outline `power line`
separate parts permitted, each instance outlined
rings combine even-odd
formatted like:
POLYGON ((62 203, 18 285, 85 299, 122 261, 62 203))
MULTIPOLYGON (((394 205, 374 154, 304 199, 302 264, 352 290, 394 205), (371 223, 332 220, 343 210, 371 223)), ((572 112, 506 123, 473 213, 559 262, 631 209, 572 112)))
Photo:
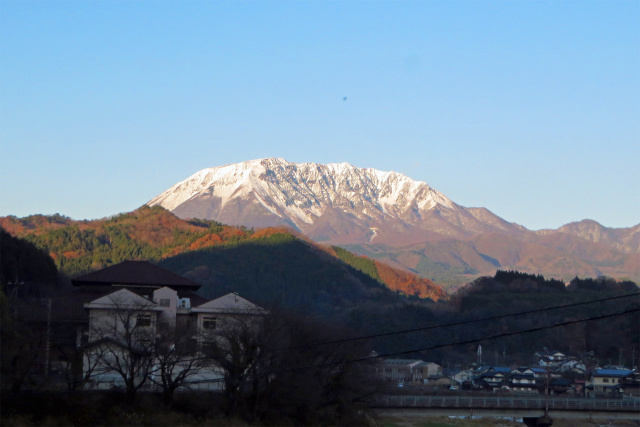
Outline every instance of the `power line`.
MULTIPOLYGON (((640 308, 627 310, 622 312, 590 317, 584 319, 567 321, 557 323, 519 331, 507 332, 466 340, 455 342, 440 344, 404 351, 373 355, 352 359, 346 359, 306 366, 267 371, 259 375, 261 377, 282 373, 308 370, 318 368, 347 364, 363 362, 394 356, 398 356, 412 353, 459 345, 471 344, 483 341, 521 334, 530 333, 552 328, 585 322, 593 320, 598 320, 638 312, 640 312, 640 308)), ((186 385, 200 383, 212 383, 224 381, 224 377, 219 377, 208 380, 192 381, 185 382, 186 385)), ((208 360, 208 356, 200 358, 208 360)), ((607 298, 602 300, 616 299, 614 298, 607 298)), ((362 339, 359 337, 352 340, 362 339)), ((594 300, 593 302, 597 302, 601 300, 594 300)), ((635 295, 626 295, 630 297, 635 295)), ((295 347, 289 348, 294 349, 295 347)))
POLYGON ((323 364, 292 368, 269 372, 263 375, 267 375, 300 370, 304 370, 343 364, 363 362, 393 356, 397 356, 424 351, 453 346, 460 345, 471 344, 487 340, 505 337, 520 334, 536 332, 542 330, 547 329, 594 320, 598 320, 632 313, 640 311, 640 308, 636 308, 617 313, 591 317, 584 319, 568 321, 558 323, 519 331, 508 332, 477 338, 455 342, 435 345, 416 349, 390 353, 373 355, 354 359, 329 362, 323 364))
POLYGON ((473 323, 482 322, 523 315, 538 313, 546 311, 554 310, 579 306, 636 296, 640 296, 640 293, 622 295, 575 303, 566 304, 514 313, 500 315, 477 319, 467 320, 455 322, 402 330, 368 335, 320 342, 299 345, 291 347, 276 349, 271 349, 271 351, 281 351, 319 346, 322 345, 335 344, 352 341, 364 340, 382 337, 422 331, 438 328, 457 326, 473 323))

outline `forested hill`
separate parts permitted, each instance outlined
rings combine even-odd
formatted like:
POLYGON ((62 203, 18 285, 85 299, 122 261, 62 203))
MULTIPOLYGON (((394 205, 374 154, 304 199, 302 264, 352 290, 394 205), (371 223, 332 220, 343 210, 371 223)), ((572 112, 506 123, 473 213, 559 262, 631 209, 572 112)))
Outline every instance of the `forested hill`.
MULTIPOLYGON (((603 277, 597 278, 575 278, 567 285, 560 281, 522 272, 500 270, 492 277, 481 277, 461 289, 450 301, 455 308, 455 319, 468 318, 486 318, 491 316, 536 311, 529 314, 505 318, 488 322, 479 322, 473 326, 478 334, 488 336, 516 330, 528 330, 551 324, 567 323, 566 326, 545 329, 521 335, 506 336, 500 339, 482 342, 483 349, 512 356, 518 356, 521 361, 526 355, 545 347, 577 356, 589 352, 594 352, 602 364, 620 363, 633 367, 637 362, 632 356, 640 351, 640 290, 634 282, 603 277), (557 309, 546 308, 564 306, 557 309)), ((492 355, 490 363, 498 364, 503 358, 492 355)))
MULTIPOLYGON (((321 247, 283 230, 271 229, 256 231, 225 226, 211 222, 186 222, 161 209, 144 209, 102 221, 73 221, 63 217, 1 218, 0 223, 42 247, 49 243, 46 251, 0 230, 3 284, 13 281, 44 283, 49 290, 54 290, 55 264, 47 252, 53 253, 58 265, 80 272, 125 259, 140 258, 145 254, 162 266, 204 284, 200 292, 208 298, 234 291, 258 303, 329 318, 351 329, 354 335, 382 334, 410 329, 416 332, 381 336, 370 343, 380 353, 432 349, 407 355, 454 365, 474 361, 478 343, 491 355, 490 364, 528 364, 533 353, 545 347, 576 355, 592 352, 604 363, 619 361, 634 366, 633 355, 640 354, 640 327, 638 287, 633 282, 619 282, 612 279, 574 279, 567 287, 560 281, 513 271, 498 271, 494 277, 482 277, 465 287, 445 303, 404 296, 381 283, 388 275, 401 274, 336 247, 321 247), (538 309, 535 313, 484 321, 480 319, 538 309), (435 325, 454 325, 463 321, 459 326, 429 328, 421 332, 415 329, 435 325), (609 296, 636 295, 610 301, 609 296), (568 326, 536 329, 567 322, 568 326), (585 301, 597 301, 586 305, 574 305, 585 301), (569 304, 565 309, 546 309, 569 304), (460 346, 442 344, 468 342, 460 346), (534 329, 532 333, 511 333, 534 329)), ((410 287, 417 284, 409 280, 404 283, 410 287)))
MULTIPOLYGON (((125 260, 138 259, 170 263, 174 269, 185 270, 178 265, 203 250, 224 255, 226 265, 235 265, 234 257, 238 257, 237 264, 241 266, 248 255, 265 247, 283 254, 283 259, 296 257, 300 247, 309 248, 308 254, 328 256, 334 259, 334 268, 343 268, 348 265, 370 279, 400 293, 421 298, 429 298, 435 301, 448 297, 443 289, 432 282, 406 272, 393 269, 381 263, 356 255, 338 247, 321 247, 284 228, 268 228, 260 230, 227 226, 214 221, 194 220, 182 220, 163 208, 144 206, 134 211, 117 215, 108 219, 76 221, 58 214, 50 216, 37 215, 21 218, 11 216, 0 218, 0 226, 12 235, 27 240, 39 248, 48 252, 61 272, 71 277, 118 263, 125 260), (176 261, 169 261, 173 257, 185 254, 176 261)), ((266 283, 272 280, 279 281, 295 276, 289 269, 297 268, 295 264, 275 262, 273 272, 258 263, 274 264, 274 259, 267 257, 255 262, 250 271, 258 271, 252 277, 266 283), (278 279, 268 279, 260 274, 261 270, 265 274, 277 274, 278 279)), ((210 277, 202 274, 205 268, 213 272, 226 268, 217 262, 185 273, 194 279, 208 281, 210 277)), ((331 271, 323 271, 322 274, 331 275, 331 271)), ((234 281, 225 285, 233 287, 234 281)))
POLYGON ((13 291, 31 295, 42 296, 50 294, 52 290, 60 285, 56 266, 48 254, 31 243, 12 236, 0 228, 0 283, 4 286, 6 291, 13 291))

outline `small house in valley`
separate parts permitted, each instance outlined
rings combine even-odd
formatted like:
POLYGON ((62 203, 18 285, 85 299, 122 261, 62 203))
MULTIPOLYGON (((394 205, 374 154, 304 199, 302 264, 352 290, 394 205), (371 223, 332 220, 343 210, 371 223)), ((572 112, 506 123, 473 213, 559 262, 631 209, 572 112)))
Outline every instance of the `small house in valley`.
POLYGON ((622 393, 624 389, 623 387, 625 380, 633 375, 635 371, 630 369, 608 368, 597 368, 591 371, 590 378, 586 385, 587 395, 612 394, 622 393))
POLYGON ((391 381, 396 381, 400 383, 425 384, 442 377, 442 367, 432 362, 427 362, 416 359, 385 359, 380 369, 382 378, 391 381))

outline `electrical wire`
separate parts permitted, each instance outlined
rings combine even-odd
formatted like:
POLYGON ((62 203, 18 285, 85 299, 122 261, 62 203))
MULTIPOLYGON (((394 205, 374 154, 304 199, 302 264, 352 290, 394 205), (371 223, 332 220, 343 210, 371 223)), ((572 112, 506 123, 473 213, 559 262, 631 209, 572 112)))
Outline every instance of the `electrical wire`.
POLYGON ((491 321, 511 317, 536 313, 597 303, 624 298, 636 296, 640 296, 640 293, 634 293, 575 303, 566 304, 514 313, 492 316, 484 318, 467 320, 449 323, 428 326, 375 334, 312 343, 277 349, 269 349, 272 351, 282 351, 294 349, 299 349, 324 345, 335 344, 346 342, 371 339, 402 334, 408 333, 425 331, 438 328, 457 326, 473 323, 491 321))
POLYGON ((441 344, 404 351, 373 355, 347 360, 342 360, 330 362, 323 364, 292 368, 269 372, 266 375, 299 370, 304 370, 336 365, 362 362, 394 356, 398 356, 430 350, 447 347, 477 343, 482 341, 505 337, 515 335, 536 332, 547 329, 595 320, 599 320, 612 317, 619 316, 636 312, 640 312, 640 308, 627 310, 622 312, 586 318, 584 319, 561 322, 554 324, 523 330, 511 332, 507 332, 466 340, 441 344))
MULTIPOLYGON (((258 375, 262 377, 281 373, 302 371, 339 365, 365 362, 394 356, 398 356, 430 350, 460 345, 474 344, 483 341, 510 336, 536 332, 547 329, 585 322, 595 320, 599 320, 633 313, 640 312, 640 308, 636 308, 620 312, 585 318, 577 320, 566 321, 553 324, 523 330, 508 332, 459 341, 440 344, 403 351, 382 354, 378 354, 352 359, 345 359, 332 361, 324 363, 276 370, 271 370, 258 375)), ((199 382, 216 382, 223 381, 225 378, 216 378, 199 382)))

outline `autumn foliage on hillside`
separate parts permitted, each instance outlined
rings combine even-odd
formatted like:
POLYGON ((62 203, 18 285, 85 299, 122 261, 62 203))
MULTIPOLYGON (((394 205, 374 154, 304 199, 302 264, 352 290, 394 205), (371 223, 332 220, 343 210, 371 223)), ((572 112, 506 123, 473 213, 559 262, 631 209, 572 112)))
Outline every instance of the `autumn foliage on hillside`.
POLYGON ((350 252, 343 248, 335 246, 325 247, 327 252, 336 257, 360 271, 383 283, 390 289, 399 292, 408 296, 414 296, 420 298, 428 298, 434 301, 448 298, 448 294, 439 286, 430 280, 422 278, 414 274, 393 268, 381 262, 373 260, 365 256, 357 255, 350 252))
MULTIPOLYGON (((150 260, 156 262, 188 252, 203 250, 213 247, 222 247, 267 240, 278 241, 280 236, 301 240, 315 246, 312 242, 284 227, 272 227, 256 230, 240 227, 226 226, 215 221, 203 220, 183 220, 163 208, 143 206, 137 210, 103 219, 78 221, 57 214, 53 216, 35 215, 23 218, 9 217, 0 218, 0 226, 12 235, 29 241, 48 253, 62 272, 70 276, 74 276, 121 262, 125 260, 150 260)), ((392 289, 408 295, 437 300, 446 296, 444 291, 430 281, 405 272, 397 271, 381 263, 351 253, 339 247, 330 247, 323 250, 392 289)))
POLYGON ((83 222, 77 222, 68 217, 59 214, 49 215, 42 215, 41 214, 28 216, 23 218, 18 218, 14 216, 0 217, 0 227, 12 235, 20 237, 29 234, 39 235, 53 230, 63 228, 75 223, 80 224, 83 222))
POLYGON ((109 218, 89 221, 75 221, 60 215, 48 216, 36 215, 23 218, 9 217, 0 218, 0 226, 16 237, 24 238, 49 253, 61 271, 71 276, 84 273, 126 260, 149 260, 156 261, 188 251, 198 250, 212 246, 236 243, 251 238, 253 231, 245 228, 225 226, 214 221, 195 220, 191 221, 182 220, 163 208, 144 206, 134 211, 109 218))
POLYGON ((442 299, 446 299, 447 295, 445 291, 430 280, 422 278, 416 275, 396 269, 392 268, 385 264, 378 261, 374 261, 378 273, 381 279, 390 289, 401 292, 407 295, 412 295, 421 298, 429 298, 435 301, 442 299))

